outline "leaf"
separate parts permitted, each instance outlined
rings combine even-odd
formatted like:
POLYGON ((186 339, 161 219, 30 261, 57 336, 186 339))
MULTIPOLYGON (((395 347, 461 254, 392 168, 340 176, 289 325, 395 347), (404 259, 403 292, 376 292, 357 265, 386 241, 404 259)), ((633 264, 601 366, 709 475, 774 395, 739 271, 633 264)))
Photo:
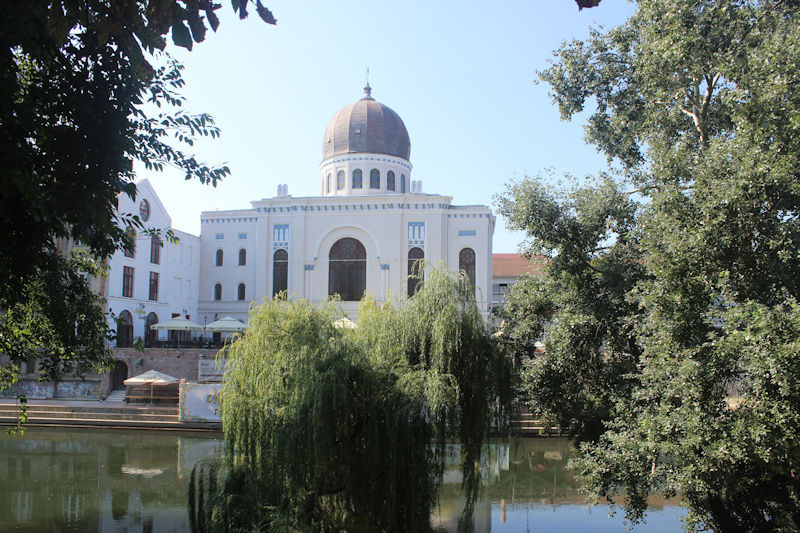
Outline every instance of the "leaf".
POLYGON ((263 21, 269 24, 275 25, 277 22, 270 10, 261 4, 260 0, 257 0, 257 4, 256 8, 257 12, 263 21))
POLYGON ((191 50, 193 43, 189 30, 182 22, 175 24, 172 28, 172 39, 174 44, 181 47, 191 50))

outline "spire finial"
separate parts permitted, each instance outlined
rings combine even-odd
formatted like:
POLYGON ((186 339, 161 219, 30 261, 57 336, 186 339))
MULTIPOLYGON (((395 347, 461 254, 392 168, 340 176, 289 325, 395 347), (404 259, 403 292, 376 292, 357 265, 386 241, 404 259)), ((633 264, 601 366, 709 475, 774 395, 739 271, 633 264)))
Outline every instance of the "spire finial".
POLYGON ((365 76, 366 80, 366 84, 364 88, 364 95, 363 99, 372 100, 374 99, 371 96, 371 91, 372 89, 369 84, 369 68, 370 67, 366 66, 366 74, 365 76))

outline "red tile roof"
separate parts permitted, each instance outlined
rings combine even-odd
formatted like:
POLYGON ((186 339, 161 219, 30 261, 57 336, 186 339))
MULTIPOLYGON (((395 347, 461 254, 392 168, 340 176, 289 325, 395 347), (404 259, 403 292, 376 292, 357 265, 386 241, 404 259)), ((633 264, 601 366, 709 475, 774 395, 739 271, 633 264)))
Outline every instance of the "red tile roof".
POLYGON ((542 274, 545 264, 546 258, 542 256, 535 256, 530 259, 518 254, 510 253, 498 253, 492 255, 493 267, 493 277, 516 277, 523 274, 538 275, 542 274))

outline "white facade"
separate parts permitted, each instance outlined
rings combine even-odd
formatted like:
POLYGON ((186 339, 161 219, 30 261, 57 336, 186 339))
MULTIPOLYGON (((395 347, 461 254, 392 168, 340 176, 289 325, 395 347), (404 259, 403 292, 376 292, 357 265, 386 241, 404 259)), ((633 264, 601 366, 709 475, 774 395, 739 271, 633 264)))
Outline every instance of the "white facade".
MULTIPOLYGON (((145 324, 147 317, 154 313, 155 322, 161 322, 178 315, 196 321, 200 270, 200 241, 198 237, 178 230, 172 230, 178 239, 177 243, 163 242, 157 252, 153 252, 152 236, 141 233, 137 235, 133 257, 128 257, 124 251, 118 249, 110 259, 105 292, 108 310, 117 318, 126 311, 132 318, 132 339, 140 338, 146 339, 145 324), (151 291, 151 284, 155 290, 151 291)), ((137 198, 134 203, 127 195, 120 195, 118 209, 120 213, 140 216, 145 227, 165 231, 171 228, 171 219, 149 182, 143 180, 137 183, 137 198)), ((117 331, 116 322, 109 325, 117 331)))
MULTIPOLYGON (((331 263, 331 248, 342 239, 356 239, 365 251, 365 290, 379 302, 407 296, 410 252, 414 248, 431 265, 442 262, 451 270, 459 270, 462 252, 473 251, 476 295, 481 310, 488 311, 490 306, 492 273, 492 239, 496 219, 487 206, 453 206, 449 196, 421 193, 422 183, 411 180, 410 145, 405 127, 394 112, 373 100, 367 86, 364 99, 341 110, 328 125, 323 143, 320 197, 290 197, 286 185, 278 186, 278 196, 254 201, 249 209, 205 212, 201 215, 201 285, 198 306, 200 320, 211 320, 229 315, 246 322, 251 301, 258 303, 273 297, 280 268, 276 263, 276 252, 283 250, 288 257, 288 273, 285 288, 290 298, 303 298, 313 303, 324 302, 334 291, 335 266, 331 263), (369 151, 356 151, 360 145, 369 151)), ((358 301, 343 298, 342 307, 351 318, 357 313, 358 301)))

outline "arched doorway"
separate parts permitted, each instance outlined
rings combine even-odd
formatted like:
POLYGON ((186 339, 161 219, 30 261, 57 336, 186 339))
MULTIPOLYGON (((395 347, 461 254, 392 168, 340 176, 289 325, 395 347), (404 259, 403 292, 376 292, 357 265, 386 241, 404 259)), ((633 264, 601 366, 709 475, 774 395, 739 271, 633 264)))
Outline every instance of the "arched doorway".
POLYGON ((343 301, 360 301, 366 289, 366 252, 362 243, 352 238, 344 238, 337 241, 331 248, 329 255, 329 295, 338 294, 343 301))
POLYGON ((123 361, 117 360, 112 370, 111 375, 111 386, 112 390, 119 390, 125 388, 124 382, 128 377, 128 369, 127 365, 123 361))
POLYGON ((117 347, 131 347, 133 344, 133 319, 131 313, 124 309, 120 314, 117 320, 117 347))
POLYGON ((159 322, 158 317, 153 311, 147 315, 145 323, 145 327, 144 338, 145 347, 152 347, 157 339, 158 334, 156 330, 152 330, 151 327, 159 322))

